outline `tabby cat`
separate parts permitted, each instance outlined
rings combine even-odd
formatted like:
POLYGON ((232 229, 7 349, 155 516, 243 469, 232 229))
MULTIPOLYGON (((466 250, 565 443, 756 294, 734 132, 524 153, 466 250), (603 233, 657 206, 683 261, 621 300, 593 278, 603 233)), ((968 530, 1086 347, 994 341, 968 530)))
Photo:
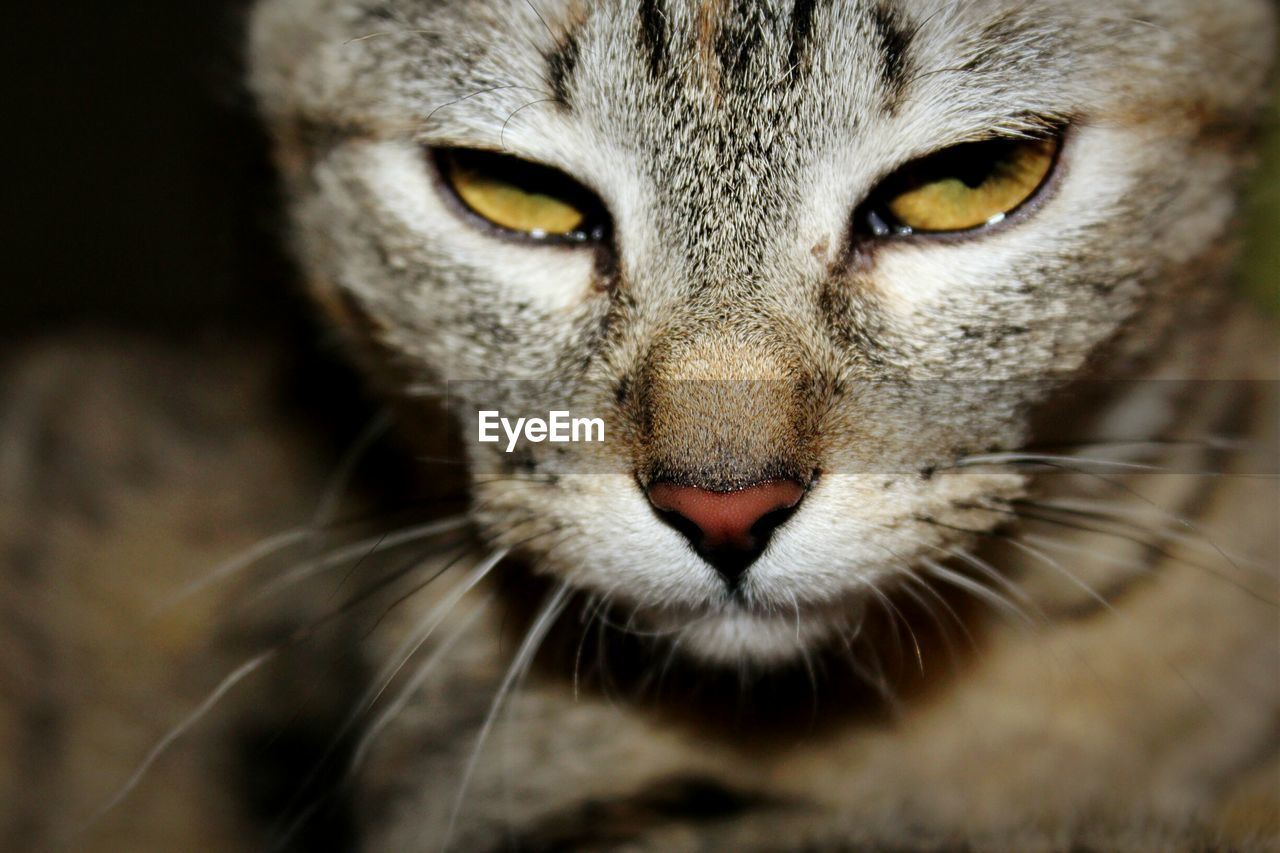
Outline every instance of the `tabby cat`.
POLYGON ((1265 0, 260 0, 251 19, 251 83, 276 146, 296 255, 313 299, 388 405, 336 460, 315 420, 280 402, 288 354, 268 341, 207 348, 91 340, 56 343, 15 360, 0 411, 10 442, 1 461, 5 701, 0 703, 11 849, 742 850, 1139 850, 1280 848, 1280 590, 1277 583, 1277 334, 1230 286, 1239 204, 1275 46, 1275 8, 1265 0), (484 412, 527 421, 555 411, 599 421, 603 440, 551 441, 535 430, 482 442, 484 412))

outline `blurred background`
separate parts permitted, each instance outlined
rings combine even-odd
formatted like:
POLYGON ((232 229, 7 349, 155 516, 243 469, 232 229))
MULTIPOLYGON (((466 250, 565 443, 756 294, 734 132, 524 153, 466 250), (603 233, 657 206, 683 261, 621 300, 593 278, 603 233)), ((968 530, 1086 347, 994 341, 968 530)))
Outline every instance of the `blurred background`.
POLYGON ((243 18, 250 0, 118 0, 114 2, 6 3, 5 49, 0 51, 10 168, 2 194, 6 279, 0 290, 0 334, 6 339, 72 325, 106 323, 182 334, 277 320, 284 312, 288 269, 277 248, 272 178, 267 151, 241 83, 243 18))
MULTIPOLYGON (((6 278, 0 290, 0 341, 11 343, 26 336, 77 325, 104 323, 180 335, 211 334, 251 324, 289 324, 289 265, 282 260, 267 148, 241 84, 240 48, 247 0, 116 0, 110 3, 10 3, 4 13, 7 44, 0 57, 5 82, 10 171, 1 198, 6 278)), ((1265 165, 1255 179, 1248 233, 1249 250, 1241 275, 1244 288, 1273 310, 1280 310, 1280 112, 1273 109, 1265 165)))

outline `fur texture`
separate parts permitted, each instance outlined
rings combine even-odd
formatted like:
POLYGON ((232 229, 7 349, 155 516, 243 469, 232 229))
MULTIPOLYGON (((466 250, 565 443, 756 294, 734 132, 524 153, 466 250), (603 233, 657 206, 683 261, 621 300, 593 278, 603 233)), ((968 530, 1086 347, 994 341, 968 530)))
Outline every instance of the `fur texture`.
MULTIPOLYGON (((128 839, 128 815, 175 847, 205 836, 256 847, 358 842, 365 849, 1273 849, 1280 844, 1280 649, 1277 645, 1277 336, 1237 304, 1228 285, 1237 202, 1275 43, 1275 9, 1266 0, 970 0, 605 0, 389 0, 260 0, 252 24, 252 85, 276 141, 297 251, 311 294, 394 402, 406 466, 461 448, 470 503, 462 538, 436 545, 402 566, 394 530, 351 545, 331 542, 257 592, 212 653, 221 673, 271 648, 273 679, 184 733, 185 756, 265 755, 278 729, 320 731, 291 763, 251 761, 169 786, 163 757, 89 833, 128 839), (866 239, 855 214, 880 181, 916 158, 965 141, 1066 128, 1055 173, 1033 202, 998 224, 964 236, 866 239), (503 151, 565 171, 599 196, 613 220, 609 241, 574 246, 534 245, 476 226, 447 195, 426 149, 457 146, 503 151), (648 503, 644 488, 661 479, 725 490, 760 480, 815 477, 805 498, 738 583, 730 586, 648 503), (470 441, 478 408, 539 415, 555 407, 606 418, 608 443, 522 446, 516 455, 470 441), (224 803, 229 819, 204 821, 192 802, 224 803)), ((199 429, 160 430, 195 470, 250 482, 235 503, 262 528, 268 505, 309 530, 335 518, 324 477, 335 465, 253 388, 260 359, 238 354, 218 373, 241 408, 214 418, 236 433, 269 423, 260 452, 201 449, 199 429)), ((159 422, 136 360, 118 359, 99 383, 122 423, 159 422)), ((0 414, 30 437, 50 428, 37 413, 57 352, 36 355, 0 414)), ((79 589, 117 563, 101 556, 116 527, 69 539, 79 589)), ((192 475, 183 468, 143 483, 144 506, 172 509, 192 475)), ((172 721, 220 691, 203 683, 157 690, 172 721)), ((45 810, 18 806, 10 838, 59 836, 45 810)), ((75 774, 58 784, 72 813, 105 795, 75 774)), ((1 482, 13 495, 58 478, 13 463, 1 482)), ((6 643, 13 672, 33 672, 44 642, 6 643)), ((14 595, 50 597, 46 573, 13 571, 14 595)), ((14 720, 15 743, 40 743, 39 718, 14 720)), ((15 511, 4 542, 23 542, 24 512, 15 511)), ((117 698, 118 708, 145 706, 146 691, 117 698)), ((125 531, 186 524, 131 521, 125 531)), ((194 530, 220 529, 201 508, 194 530)), ((75 447, 94 431, 68 427, 75 447)))

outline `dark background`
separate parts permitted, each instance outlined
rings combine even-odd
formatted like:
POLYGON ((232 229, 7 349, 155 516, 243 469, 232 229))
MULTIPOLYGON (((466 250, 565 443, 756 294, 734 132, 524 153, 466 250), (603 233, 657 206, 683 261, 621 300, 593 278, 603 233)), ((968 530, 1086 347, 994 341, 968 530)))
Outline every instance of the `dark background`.
POLYGON ((0 287, 0 333, 6 338, 69 326, 106 323, 183 334, 195 329, 272 321, 286 309, 289 273, 277 250, 279 228, 266 144, 243 84, 242 42, 247 0, 98 0, 94 2, 12 2, 0 16, 5 32, 0 59, 8 174, 0 191, 6 276, 0 287))
MULTIPOLYGON (((0 335, 6 341, 75 325, 106 324, 179 334, 277 321, 296 310, 289 267, 280 257, 280 229, 266 144, 241 81, 243 30, 248 0, 102 0, 68 3, 9 0, 0 16, 0 73, 7 174, 0 195, 4 279, 0 286, 0 335)), ((1251 219, 1252 250, 1242 276, 1248 289, 1273 307, 1280 304, 1280 158, 1274 157, 1255 180, 1255 212, 1251 219)))

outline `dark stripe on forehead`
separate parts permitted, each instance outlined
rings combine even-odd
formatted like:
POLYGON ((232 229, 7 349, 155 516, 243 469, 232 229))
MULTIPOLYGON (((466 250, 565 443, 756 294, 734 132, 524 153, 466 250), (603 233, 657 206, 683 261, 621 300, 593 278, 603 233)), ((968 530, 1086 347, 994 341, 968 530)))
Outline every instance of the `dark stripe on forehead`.
POLYGON ((813 19, 818 0, 796 0, 792 12, 789 30, 791 43, 788 60, 788 69, 800 64, 807 55, 810 41, 813 33, 813 19))
POLYGON ((881 79, 885 89, 883 105, 886 112, 894 113, 900 105, 908 82, 908 73, 911 62, 910 55, 911 44, 916 33, 907 23, 897 9, 886 2, 880 2, 871 8, 871 25, 881 57, 881 79))
POLYGON ((575 29, 569 31, 546 59, 548 67, 547 77, 552 93, 559 104, 567 108, 572 106, 570 95, 574 76, 580 56, 579 32, 575 29))
POLYGON ((647 56, 652 74, 656 77, 660 76, 667 63, 668 51, 667 19, 662 0, 641 0, 639 11, 639 26, 640 46, 647 56))
POLYGON ((719 31, 715 43, 715 51, 723 73, 731 80, 739 80, 745 76, 753 55, 759 48, 764 38, 764 29, 768 20, 768 12, 758 0, 736 0, 731 11, 721 19, 719 31))

